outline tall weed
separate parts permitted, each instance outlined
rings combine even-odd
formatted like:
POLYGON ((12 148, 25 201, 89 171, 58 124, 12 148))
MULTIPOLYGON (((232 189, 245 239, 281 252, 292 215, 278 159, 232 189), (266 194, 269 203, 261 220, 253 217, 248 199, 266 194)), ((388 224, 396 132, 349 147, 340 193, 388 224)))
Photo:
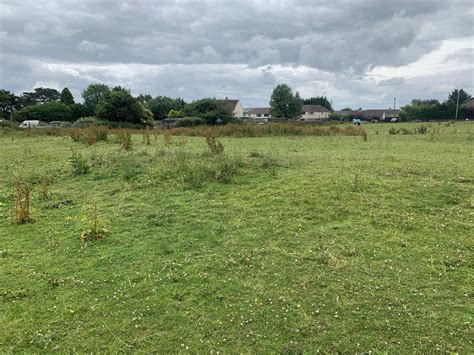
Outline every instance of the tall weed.
POLYGON ((13 222, 17 224, 23 224, 28 223, 33 221, 30 214, 30 191, 28 183, 25 181, 17 179, 15 182, 15 203, 13 211, 13 222))

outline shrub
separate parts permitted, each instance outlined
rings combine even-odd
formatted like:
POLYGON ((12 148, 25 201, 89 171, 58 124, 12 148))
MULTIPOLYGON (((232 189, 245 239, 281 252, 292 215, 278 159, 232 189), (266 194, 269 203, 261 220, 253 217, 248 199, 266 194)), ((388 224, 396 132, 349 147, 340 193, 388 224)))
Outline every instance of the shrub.
POLYGON ((72 112, 69 106, 65 104, 58 102, 47 102, 42 104, 38 105, 29 106, 17 111, 13 112, 12 116, 15 121, 33 120, 37 120, 46 122, 57 121, 72 121, 73 119, 72 112))
POLYGON ((208 134, 205 138, 210 151, 213 154, 222 154, 224 150, 224 146, 223 145, 216 137, 209 135, 208 134))
POLYGON ((398 133, 398 131, 393 127, 392 126, 389 130, 389 134, 392 135, 394 135, 398 133))
POLYGON ((94 138, 97 141, 107 141, 109 132, 107 127, 99 126, 94 126, 87 128, 92 131, 94 138))
POLYGON ((133 145, 132 140, 132 135, 130 130, 128 129, 121 129, 119 130, 118 130, 116 135, 120 146, 121 146, 121 149, 127 150, 131 150, 133 145))
POLYGON ((49 190, 49 188, 52 183, 52 178, 49 176, 42 176, 38 178, 38 184, 40 193, 43 199, 47 199, 49 198, 51 194, 49 190))
POLYGON ((13 128, 19 127, 18 126, 18 124, 11 121, 4 120, 0 120, 0 127, 13 128))
POLYGON ((84 175, 89 173, 90 171, 90 166, 88 162, 81 154, 74 151, 73 150, 70 160, 72 167, 72 175, 76 176, 79 175, 84 175))
POLYGON ((205 166, 205 170, 208 180, 222 182, 227 183, 231 181, 233 177, 237 175, 243 166, 245 164, 241 160, 233 158, 228 157, 223 155, 219 155, 219 156, 212 160, 205 166))
POLYGON ((142 163, 138 160, 136 156, 127 155, 120 157, 120 163, 119 167, 120 175, 124 181, 131 181, 137 178, 143 171, 143 167, 142 163))
POLYGON ((16 190, 15 199, 15 203, 13 211, 13 222, 17 224, 22 224, 32 222, 32 219, 30 213, 30 190, 28 185, 26 181, 24 181, 17 179, 15 183, 15 192, 16 190))
POLYGON ((70 130, 69 133, 70 138, 75 142, 80 142, 83 138, 83 134, 82 130, 77 128, 74 128, 70 130))
POLYGON ((422 125, 416 128, 417 133, 422 134, 423 134, 427 133, 428 129, 428 127, 424 125, 422 125))
POLYGON ((83 117, 77 120, 73 125, 73 127, 80 128, 88 127, 94 125, 99 125, 100 123, 100 122, 97 118, 92 116, 87 116, 89 117, 83 117))
POLYGON ((189 118, 184 118, 177 120, 177 126, 180 127, 191 127, 195 126, 204 125, 206 122, 202 119, 198 117, 187 117, 189 118))
POLYGON ((168 112, 167 117, 170 118, 182 118, 184 114, 183 113, 181 110, 176 110, 172 109, 168 112))

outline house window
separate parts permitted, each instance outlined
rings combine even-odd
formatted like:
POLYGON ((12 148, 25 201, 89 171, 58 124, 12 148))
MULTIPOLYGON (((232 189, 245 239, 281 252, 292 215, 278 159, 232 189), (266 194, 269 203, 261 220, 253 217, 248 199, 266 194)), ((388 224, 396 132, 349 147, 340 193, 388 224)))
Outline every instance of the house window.
POLYGON ((264 117, 269 117, 269 114, 264 114, 264 117))
POLYGON ((257 114, 257 117, 261 117, 262 115, 261 114, 257 114))

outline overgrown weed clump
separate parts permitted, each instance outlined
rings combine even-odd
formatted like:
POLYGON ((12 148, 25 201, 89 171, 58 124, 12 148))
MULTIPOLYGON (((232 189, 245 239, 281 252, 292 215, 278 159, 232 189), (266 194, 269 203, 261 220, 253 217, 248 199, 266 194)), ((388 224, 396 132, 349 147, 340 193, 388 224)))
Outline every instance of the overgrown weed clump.
POLYGON ((117 140, 122 150, 131 150, 133 146, 132 137, 132 133, 130 129, 118 129, 115 131, 117 140))
POLYGON ((25 180, 16 179, 15 184, 15 202, 13 210, 13 223, 18 224, 23 224, 28 223, 34 221, 31 217, 30 210, 30 189, 28 184, 25 180))
POLYGON ((423 135, 427 133, 429 127, 425 125, 421 125, 412 129, 410 129, 403 127, 396 129, 395 127, 391 127, 388 131, 389 135, 395 135, 399 134, 402 135, 419 134, 423 134, 423 135))
POLYGON ((53 177, 44 175, 45 176, 40 176, 37 181, 40 195, 44 199, 49 199, 51 195, 50 189, 49 189, 52 183, 52 178, 53 177))
POLYGON ((87 226, 86 230, 82 231, 80 235, 81 241, 86 242, 95 241, 103 238, 103 237, 108 231, 103 227, 101 227, 101 223, 99 220, 99 215, 97 205, 97 200, 95 200, 91 203, 87 202, 86 197, 84 200, 84 219, 87 226))
POLYGON ((107 141, 109 131, 107 127, 99 126, 90 126, 85 128, 75 128, 65 129, 68 133, 70 137, 74 142, 78 142, 87 143, 88 145, 92 145, 100 141, 107 141))
POLYGON ((72 175, 74 176, 85 175, 89 173, 90 169, 90 165, 87 159, 83 157, 81 153, 74 151, 72 151, 72 155, 70 158, 70 162, 72 166, 72 175))

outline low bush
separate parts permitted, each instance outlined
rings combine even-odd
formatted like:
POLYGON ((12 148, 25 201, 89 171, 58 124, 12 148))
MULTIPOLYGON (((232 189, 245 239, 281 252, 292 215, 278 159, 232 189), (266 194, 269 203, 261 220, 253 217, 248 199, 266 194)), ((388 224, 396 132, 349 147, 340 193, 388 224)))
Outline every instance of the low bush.
POLYGON ((128 129, 121 129, 116 131, 116 134, 117 140, 121 148, 122 149, 127 150, 131 150, 133 145, 132 140, 132 134, 130 130, 128 129))
POLYGON ((83 157, 80 153, 73 151, 70 160, 70 162, 72 166, 72 175, 76 176, 88 174, 90 171, 90 166, 86 158, 83 157))
POLYGON ((52 178, 49 176, 40 176, 38 179, 38 186, 40 194, 41 195, 43 199, 48 199, 51 195, 51 193, 49 189, 51 184, 52 184, 52 178))
POLYGON ((162 160, 157 175, 158 179, 165 182, 180 186, 189 186, 195 188, 200 188, 206 182, 214 182, 229 183, 236 175, 240 174, 245 166, 245 162, 238 158, 228 156, 223 154, 215 156, 207 153, 200 155, 190 155, 182 152, 178 152, 167 156, 162 160))
POLYGON ((81 128, 73 128, 68 130, 70 138, 75 142, 82 142, 91 145, 99 141, 106 141, 108 138, 108 128, 101 126, 96 126, 91 125, 83 129, 81 128))
POLYGON ((428 130, 428 127, 426 125, 422 125, 416 128, 416 132, 419 134, 426 134, 428 130))
POLYGON ((208 134, 205 138, 210 152, 213 154, 222 154, 224 150, 224 146, 223 145, 216 137, 209 135, 208 134))
POLYGON ((196 126, 203 125, 206 123, 205 120, 202 119, 198 117, 191 117, 187 118, 182 118, 177 120, 177 126, 180 127, 192 127, 196 126))
POLYGON ((101 123, 96 117, 92 116, 87 116, 89 117, 83 117, 74 122, 73 127, 78 128, 83 128, 95 125, 96 126, 100 124, 101 123))

